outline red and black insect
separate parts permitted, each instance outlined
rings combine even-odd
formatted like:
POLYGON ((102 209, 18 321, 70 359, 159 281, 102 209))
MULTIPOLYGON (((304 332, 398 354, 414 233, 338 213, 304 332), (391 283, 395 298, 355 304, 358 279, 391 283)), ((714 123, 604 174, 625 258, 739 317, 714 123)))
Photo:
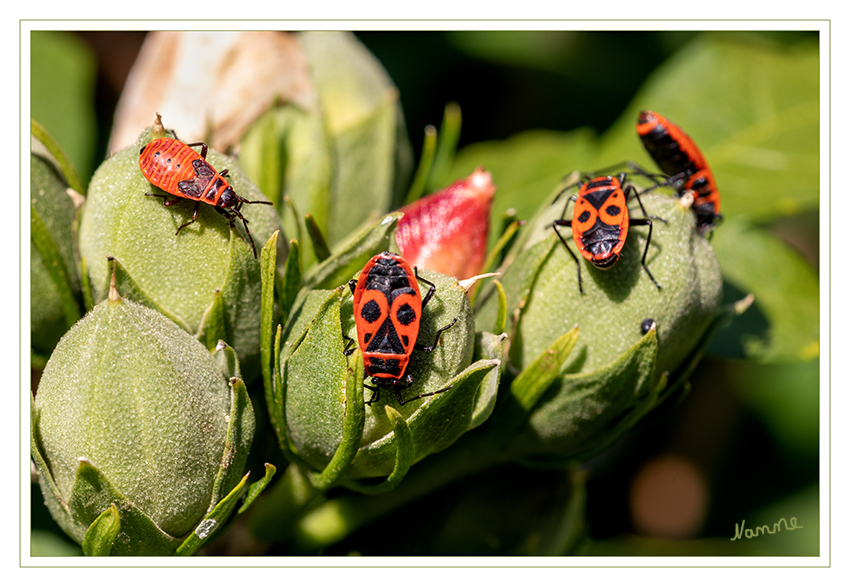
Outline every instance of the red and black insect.
POLYGON ((148 193, 144 195, 163 198, 166 207, 176 203, 182 198, 196 201, 191 220, 179 226, 176 235, 185 227, 195 222, 197 218, 201 202, 212 205, 216 211, 229 220, 232 228, 235 218, 241 219, 256 259, 257 254, 255 245, 248 228, 248 222, 241 213, 242 204, 260 204, 271 205, 271 202, 246 200, 235 193, 225 178, 228 172, 227 168, 219 173, 206 161, 207 147, 205 143, 185 144, 173 138, 156 138, 141 149, 139 162, 142 173, 151 184, 176 197, 169 200, 167 195, 148 193), (191 148, 196 146, 202 146, 200 154, 191 148))
MULTIPOLYGON (((560 232, 559 227, 571 225, 573 240, 581 255, 599 269, 609 269, 618 261, 627 237, 629 226, 649 225, 647 240, 641 263, 648 276, 660 291, 661 287, 649 270, 646 264, 646 257, 650 245, 652 232, 652 219, 663 221, 663 219, 648 216, 639 198, 639 194, 634 186, 626 183, 626 172, 614 176, 602 176, 579 183, 578 195, 572 198, 576 200, 571 221, 563 220, 570 200, 566 204, 559 220, 553 221, 553 226, 558 236, 577 264, 579 291, 583 293, 581 278, 581 265, 577 256, 572 251, 560 232), (627 206, 627 197, 633 197, 638 201, 645 218, 630 218, 627 206)), ((564 191, 573 187, 569 185, 564 191)))
MULTIPOLYGON (((357 342, 362 352, 366 374, 371 377, 372 386, 364 385, 375 392, 366 403, 370 404, 378 400, 381 389, 392 388, 399 405, 448 390, 451 386, 402 401, 401 391, 413 383, 413 377, 406 371, 413 348, 431 353, 436 347, 442 333, 455 324, 457 317, 448 325, 438 330, 433 345, 424 346, 417 343, 422 311, 437 289, 433 283, 419 276, 416 268, 412 269, 401 256, 388 252, 384 252, 372 257, 361 272, 357 280, 352 279, 349 284, 353 294, 353 306, 357 335, 357 342), (421 300, 418 280, 429 286, 427 294, 421 300)), ((344 353, 349 356, 353 351, 353 341, 350 337, 344 353)))
POLYGON ((670 176, 669 184, 677 186, 678 195, 683 195, 687 189, 695 192, 694 210, 696 214, 698 227, 704 231, 713 228, 714 223, 722 218, 720 214, 720 197, 713 174, 705 158, 695 142, 676 125, 655 112, 644 110, 639 115, 636 129, 647 151, 662 171, 670 176))

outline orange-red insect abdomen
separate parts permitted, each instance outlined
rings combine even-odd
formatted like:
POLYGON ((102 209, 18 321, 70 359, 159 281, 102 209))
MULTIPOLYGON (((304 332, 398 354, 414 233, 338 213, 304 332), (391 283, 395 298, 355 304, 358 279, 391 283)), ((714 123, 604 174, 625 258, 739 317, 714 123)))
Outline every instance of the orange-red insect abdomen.
POLYGON ((399 379, 403 376, 418 336, 422 307, 418 283, 410 266, 402 257, 388 252, 374 256, 362 270, 354 290, 353 303, 358 342, 364 357, 364 364, 367 375, 381 379, 399 379))
POLYGON ((148 181, 169 194, 207 203, 214 206, 218 205, 223 192, 229 187, 228 183, 205 159, 202 155, 193 150, 190 146, 175 139, 165 137, 153 140, 141 150, 139 163, 141 170, 148 181))
POLYGON ((575 204, 572 223, 572 232, 574 241, 580 253, 595 266, 603 269, 608 268, 615 264, 623 247, 628 233, 629 219, 625 196, 619 178, 611 176, 595 178, 580 186, 577 200, 575 204))
POLYGON ((709 228, 720 216, 720 197, 713 174, 703 154, 694 141, 678 126, 655 112, 644 110, 639 115, 636 129, 647 151, 663 172, 684 182, 680 184, 680 196, 686 189, 695 191, 694 210, 701 228, 709 228))

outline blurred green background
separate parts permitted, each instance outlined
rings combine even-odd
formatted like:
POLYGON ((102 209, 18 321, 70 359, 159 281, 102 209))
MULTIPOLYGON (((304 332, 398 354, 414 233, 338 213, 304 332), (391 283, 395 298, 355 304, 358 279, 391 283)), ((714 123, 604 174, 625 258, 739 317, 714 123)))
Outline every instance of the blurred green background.
MULTIPOLYGON (((587 171, 630 158, 650 166, 632 129, 639 108, 655 109, 682 126, 702 147, 715 172, 727 217, 711 241, 724 268, 726 301, 733 302, 753 291, 757 302, 718 337, 691 380, 692 390, 680 403, 652 415, 605 454, 585 465, 587 500, 585 536, 576 555, 818 555, 819 541, 818 197, 818 32, 458 32, 361 32, 356 35, 382 63, 399 90, 410 140, 418 159, 426 124, 439 126, 447 102, 458 102, 464 118, 457 159, 448 180, 467 175, 478 164, 492 171, 496 185, 495 218, 512 206, 524 218, 540 201, 527 198, 529 191, 543 198, 562 176, 577 168, 587 171), (730 540, 744 519, 748 528, 793 517, 802 528, 747 540, 730 540)), ((145 34, 139 32, 35 32, 32 37, 32 114, 68 152, 85 184, 104 157, 116 102, 145 34)), ((513 526, 526 523, 528 517, 500 515, 503 528, 471 529, 463 524, 470 512, 544 511, 566 481, 555 473, 523 471, 527 485, 513 487, 516 472, 510 467, 460 482, 354 534, 325 554, 404 555, 456 554, 458 536, 471 535, 464 545, 471 555, 503 552, 513 526), (407 526, 397 523, 398 518, 428 521, 407 526)), ((78 553, 49 518, 37 487, 33 486, 33 555, 78 553)))

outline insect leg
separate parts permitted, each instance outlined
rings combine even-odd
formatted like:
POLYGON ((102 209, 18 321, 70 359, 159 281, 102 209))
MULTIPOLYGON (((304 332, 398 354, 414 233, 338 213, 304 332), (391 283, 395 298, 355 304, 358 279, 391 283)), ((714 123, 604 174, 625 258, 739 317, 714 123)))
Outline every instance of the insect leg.
POLYGON ((414 348, 426 352, 431 352, 435 349, 439 342, 440 337, 442 333, 450 328, 457 322, 458 318, 455 318, 451 323, 437 331, 436 336, 434 342, 431 346, 426 346, 415 343, 414 348))
POLYGON ((176 197, 173 199, 169 200, 169 195, 165 194, 165 195, 161 194, 147 193, 147 191, 144 195, 153 197, 162 198, 164 206, 170 206, 181 201, 185 198, 176 197))
POLYGON ((423 394, 404 400, 401 399, 401 394, 399 390, 395 389, 394 390, 395 395, 399 405, 403 405, 406 403, 419 399, 426 397, 432 396, 446 391, 454 387, 450 385, 444 388, 440 389, 436 391, 423 394))
MULTIPOLYGON (((191 220, 187 222, 180 226, 175 234, 176 235, 185 227, 195 222, 198 216, 200 203, 198 200, 195 204, 191 220)), ((168 201, 166 201, 166 205, 170 205, 168 201)), ((172 200, 171 203, 175 203, 172 200)))
POLYGON ((346 356, 350 356, 354 351, 353 345, 355 341, 350 337, 343 332, 342 337, 347 340, 346 348, 345 346, 343 353, 346 356))
POLYGON ((238 209, 234 208, 227 210, 217 207, 213 207, 216 211, 230 220, 231 227, 234 227, 234 217, 237 217, 241 219, 248 238, 248 242, 250 242, 252 249, 254 258, 257 258, 257 253, 254 241, 248 228, 248 220, 244 218, 244 217, 238 209))
POLYGON ((364 383, 364 388, 368 389, 373 391, 373 393, 369 400, 365 401, 365 404, 370 405, 378 400, 380 396, 380 386, 371 386, 364 383))
POLYGON ((434 294, 436 289, 434 284, 428 280, 419 276, 418 273, 418 268, 414 266, 414 272, 416 279, 420 280, 429 286, 429 290, 422 302, 422 307, 423 309, 434 294))
POLYGON ((206 156, 208 148, 206 143, 202 142, 198 142, 194 143, 187 144, 188 147, 202 146, 202 149, 200 154, 202 159, 206 160, 206 156))
POLYGON ((583 294, 581 275, 581 265, 578 258, 572 251, 558 229, 559 226, 570 226, 571 222, 563 220, 555 220, 552 225, 559 238, 576 263, 579 289, 581 294, 583 294))
POLYGON ((645 271, 659 291, 661 289, 660 285, 652 275, 646 264, 646 258, 651 241, 652 227, 652 220, 648 218, 629 219, 629 226, 649 225, 649 231, 647 236, 647 240, 641 263, 645 271))

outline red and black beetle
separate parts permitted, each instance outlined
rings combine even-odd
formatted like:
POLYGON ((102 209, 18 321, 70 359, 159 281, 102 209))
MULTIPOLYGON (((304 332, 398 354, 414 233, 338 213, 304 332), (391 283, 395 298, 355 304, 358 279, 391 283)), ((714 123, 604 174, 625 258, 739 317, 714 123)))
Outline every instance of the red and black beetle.
MULTIPOLYGON (((431 353, 436 347, 442 333, 456 323, 457 317, 448 325, 438 330, 433 345, 424 346, 417 343, 422 311, 437 289, 433 283, 419 276, 416 268, 412 269, 402 257, 389 251, 373 256, 366 264, 357 280, 352 279, 349 283, 353 296, 353 308, 357 334, 357 342, 362 352, 366 375, 371 377, 372 386, 364 385, 375 392, 366 403, 370 404, 378 400, 381 389, 392 388, 399 405, 448 390, 451 386, 402 401, 401 390, 413 384, 413 377, 406 371, 413 348, 431 353), (418 280, 429 286, 427 294, 421 300, 418 280)), ((344 353, 349 356, 353 351, 353 341, 350 337, 344 353)))
POLYGON ((712 228, 715 222, 721 219, 720 210, 720 197, 713 174, 705 158, 695 142, 676 125, 655 112, 644 110, 639 115, 636 129, 647 151, 662 171, 670 176, 670 183, 678 185, 677 190, 681 196, 687 190, 692 190, 695 194, 693 209, 697 217, 697 225, 703 232, 712 228))
POLYGON ((256 259, 257 254, 255 245, 248 228, 248 222, 241 213, 242 204, 259 204, 272 205, 271 202, 246 200, 235 193, 225 178, 228 172, 227 168, 219 173, 206 161, 207 147, 205 143, 186 144, 174 139, 165 137, 155 139, 141 149, 139 162, 142 173, 151 184, 176 197, 169 200, 167 195, 148 193, 144 195, 163 198, 166 207, 176 203, 182 198, 196 201, 192 219, 179 227, 176 234, 185 227, 195 222, 197 218, 201 202, 211 205, 216 211, 229 220, 232 228, 236 217, 241 219, 256 259), (201 154, 192 149, 194 146, 201 146, 201 154))
MULTIPOLYGON (((627 237, 629 226, 648 225, 649 231, 641 263, 648 276, 660 291, 661 287, 649 270, 646 264, 646 258, 652 235, 652 218, 663 221, 663 219, 648 216, 639 198, 639 194, 634 186, 626 183, 626 172, 614 176, 603 176, 580 182, 577 196, 571 198, 576 200, 571 221, 563 220, 570 199, 565 206, 560 218, 552 223, 558 236, 577 264, 579 289, 582 294, 581 267, 578 257, 572 251, 560 232, 559 227, 571 225, 573 240, 581 255, 599 269, 609 269, 618 261, 627 237), (630 218, 627 206, 627 197, 635 197, 644 213, 645 218, 630 218)), ((564 191, 573 187, 569 185, 564 191)))

